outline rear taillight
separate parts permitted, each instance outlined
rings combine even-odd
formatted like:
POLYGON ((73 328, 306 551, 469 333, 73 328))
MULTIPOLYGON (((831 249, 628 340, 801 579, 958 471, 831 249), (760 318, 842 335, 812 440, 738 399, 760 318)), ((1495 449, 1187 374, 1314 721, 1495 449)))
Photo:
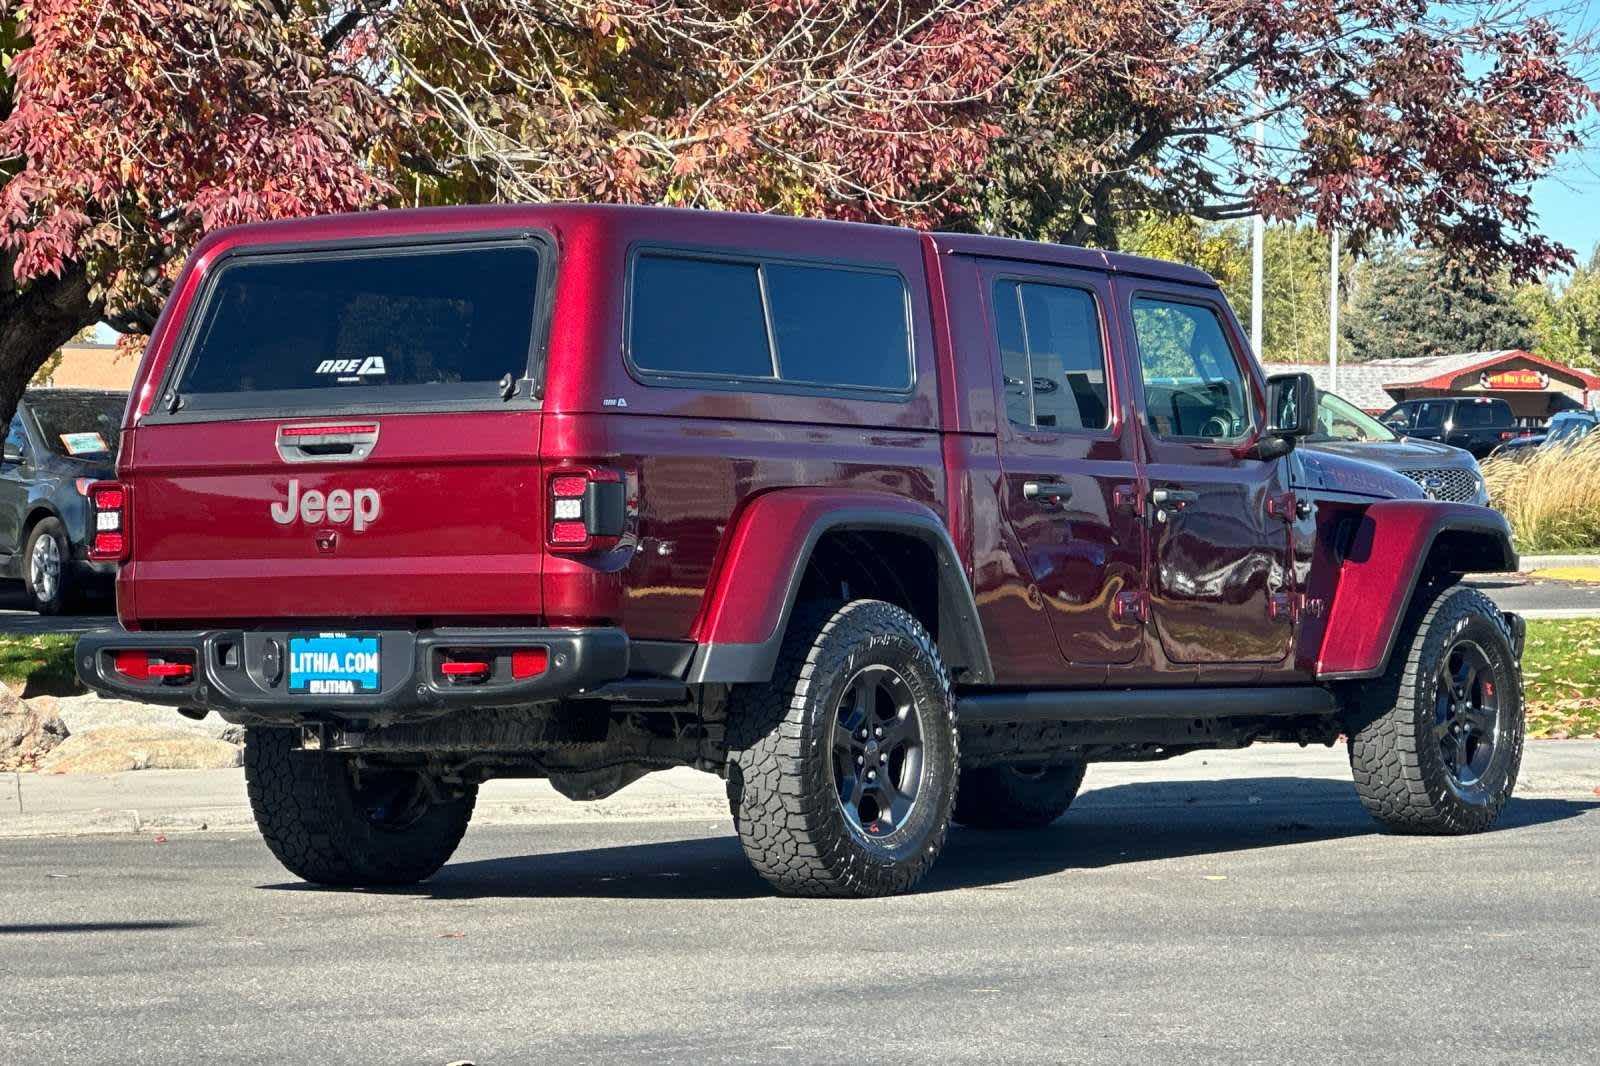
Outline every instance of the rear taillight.
POLYGON ((1503 441, 1512 440, 1518 436, 1517 432, 1507 431, 1501 431, 1498 438, 1503 441))
POLYGON ((591 551, 612 547, 624 532, 627 506, 625 481, 619 472, 604 469, 558 471, 549 478, 549 507, 548 544, 555 551, 591 551))
POLYGON ((127 491, 125 486, 117 482, 95 482, 88 486, 85 494, 90 504, 90 535, 88 553, 90 560, 104 562, 123 562, 129 555, 127 491))

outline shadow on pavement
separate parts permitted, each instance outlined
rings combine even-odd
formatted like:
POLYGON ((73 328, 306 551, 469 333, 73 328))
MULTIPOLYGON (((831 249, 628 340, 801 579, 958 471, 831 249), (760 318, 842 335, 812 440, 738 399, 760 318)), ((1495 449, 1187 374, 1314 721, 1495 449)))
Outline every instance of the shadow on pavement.
MULTIPOLYGON (((1379 833, 1345 781, 1309 778, 1266 778, 1238 780, 1154 782, 1116 786, 1088 791, 1066 816, 1044 831, 984 833, 955 827, 936 867, 919 891, 937 892, 968 888, 992 888, 1067 871, 1372 835, 1379 833)), ((736 838, 730 835, 451 863, 425 884, 387 892, 446 900, 492 897, 527 898, 739 899, 772 896, 772 890, 746 863, 736 838)), ((1511 801, 1494 832, 1561 821, 1600 808, 1600 802, 1538 797, 1511 801)), ((296 882, 263 886, 273 890, 342 891, 296 882)))
POLYGON ((183 920, 140 920, 116 922, 36 923, 0 924, 0 935, 19 935, 40 934, 163 931, 191 928, 203 923, 183 920))
POLYGON ((113 602, 109 595, 97 595, 87 600, 82 608, 85 613, 60 616, 43 616, 35 613, 21 581, 0 580, 0 634, 29 635, 64 633, 74 634, 116 625, 113 602))

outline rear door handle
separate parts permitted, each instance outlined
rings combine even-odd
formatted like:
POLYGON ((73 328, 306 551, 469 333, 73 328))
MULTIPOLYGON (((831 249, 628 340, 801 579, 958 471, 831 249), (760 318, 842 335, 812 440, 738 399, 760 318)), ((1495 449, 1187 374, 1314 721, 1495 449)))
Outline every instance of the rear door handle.
POLYGON ((1026 499, 1037 500, 1044 504, 1059 506, 1070 499, 1073 491, 1070 485, 1055 481, 1026 481, 1023 486, 1023 494, 1026 499))
POLYGON ((1152 490, 1150 498, 1151 502, 1159 506, 1168 505, 1174 505, 1181 506, 1198 502, 1200 497, 1198 491, 1166 488, 1157 488, 1152 490))

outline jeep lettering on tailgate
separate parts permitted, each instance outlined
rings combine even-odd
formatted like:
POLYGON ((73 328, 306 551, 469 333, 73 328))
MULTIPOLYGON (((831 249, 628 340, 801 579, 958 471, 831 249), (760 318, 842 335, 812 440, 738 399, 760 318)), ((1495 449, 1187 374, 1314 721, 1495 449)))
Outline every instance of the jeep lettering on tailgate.
POLYGON ((325 521, 336 525, 352 521, 354 531, 363 531, 376 520, 381 512, 381 497, 376 489, 359 489, 353 490, 335 489, 325 494, 317 490, 306 490, 302 493, 298 479, 289 479, 287 500, 270 503, 270 512, 274 521, 283 525, 291 525, 298 519, 308 524, 317 524, 325 521))

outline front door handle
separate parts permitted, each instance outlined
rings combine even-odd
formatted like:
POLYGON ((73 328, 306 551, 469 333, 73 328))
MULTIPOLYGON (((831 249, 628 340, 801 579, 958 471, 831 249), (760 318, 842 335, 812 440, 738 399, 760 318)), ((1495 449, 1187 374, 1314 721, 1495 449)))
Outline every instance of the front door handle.
POLYGON ((1171 511, 1180 511, 1189 504, 1198 502, 1200 497, 1198 491, 1169 488, 1154 488, 1150 494, 1150 500, 1154 508, 1152 516, 1157 524, 1167 523, 1171 511))
POLYGON ((1070 500, 1073 491, 1070 485, 1055 481, 1026 481, 1023 486, 1024 499, 1035 500, 1047 505, 1058 506, 1070 500))

